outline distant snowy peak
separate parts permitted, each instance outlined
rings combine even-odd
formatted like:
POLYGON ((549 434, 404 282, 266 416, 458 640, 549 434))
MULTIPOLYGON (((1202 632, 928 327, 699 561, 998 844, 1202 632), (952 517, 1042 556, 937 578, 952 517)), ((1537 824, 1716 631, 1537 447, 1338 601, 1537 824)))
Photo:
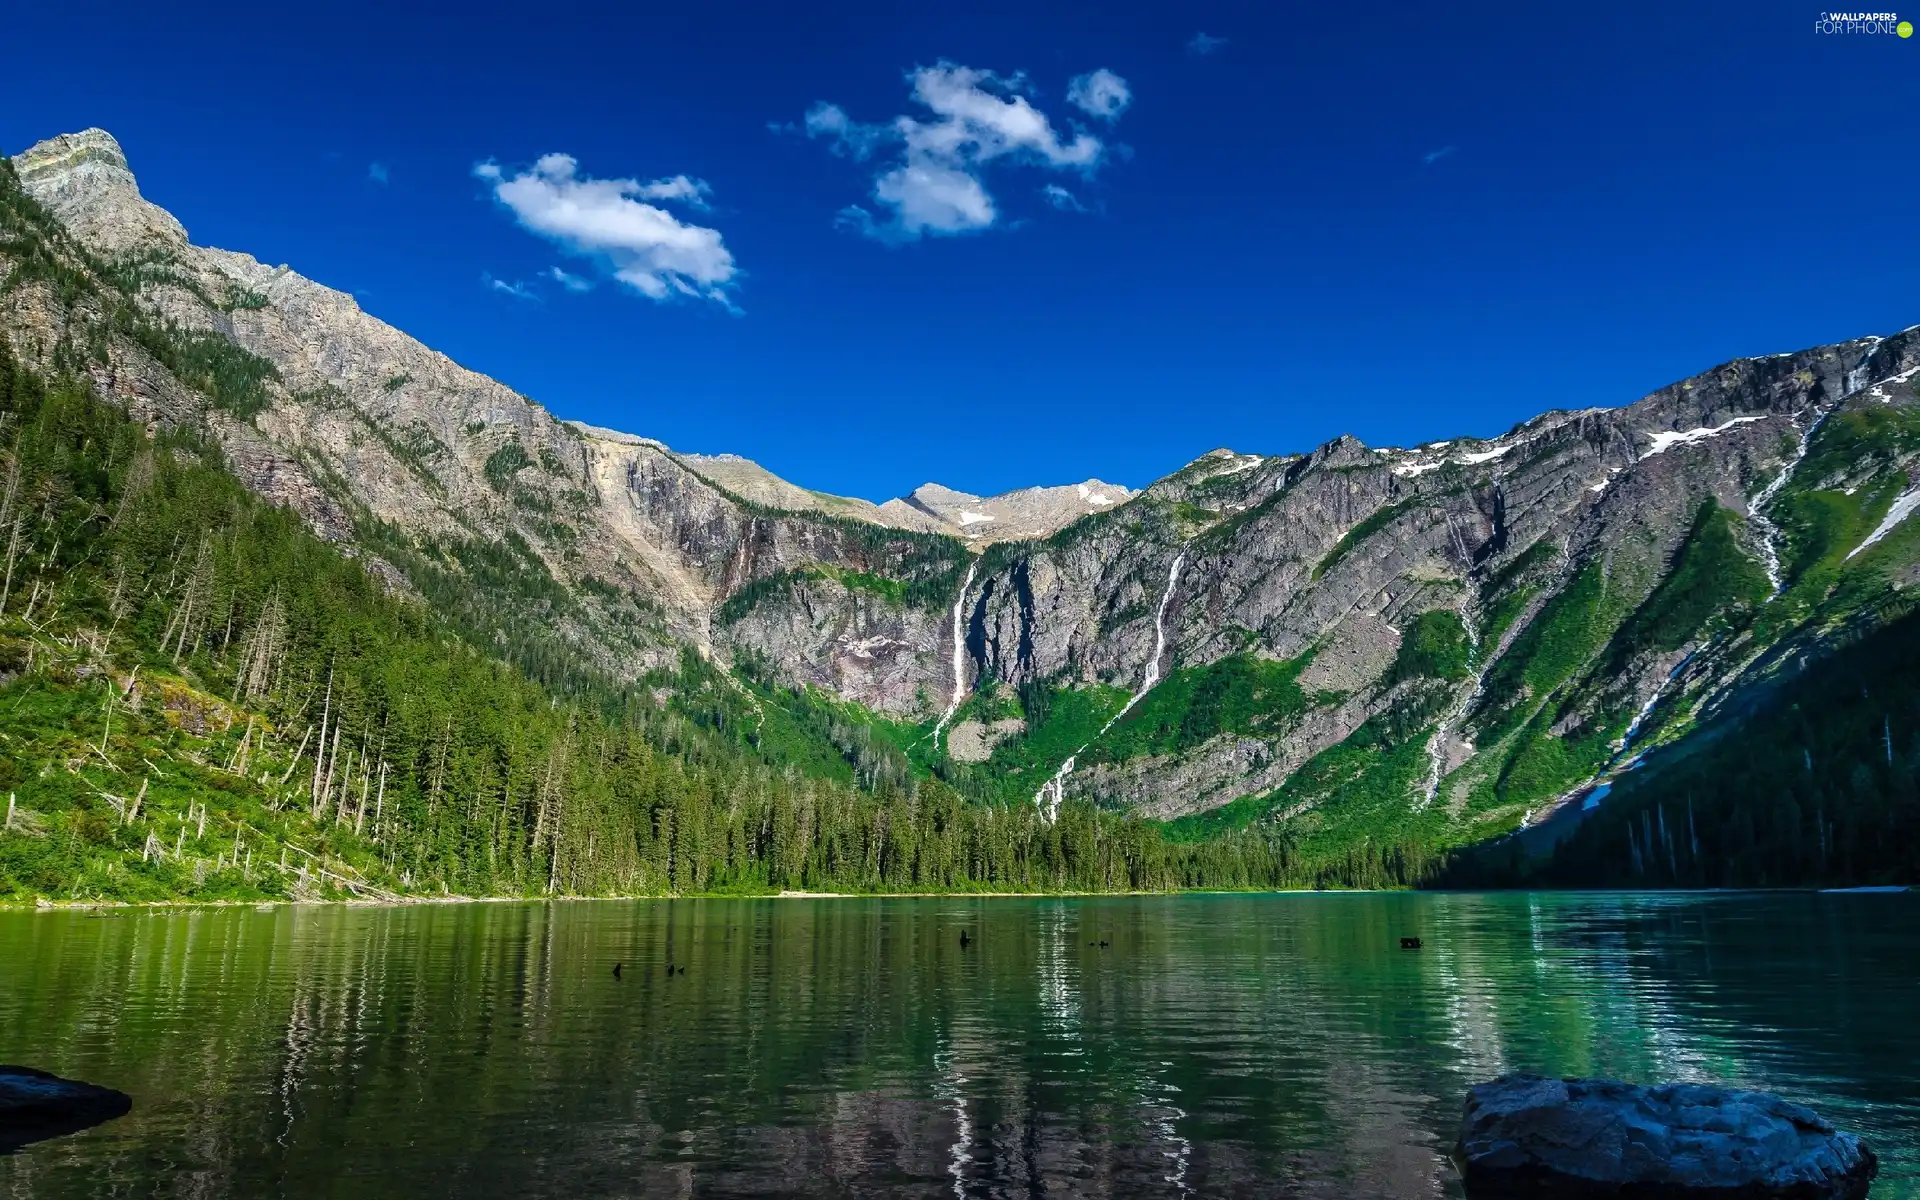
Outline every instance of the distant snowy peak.
POLYGON ((882 512, 908 510, 931 518, 972 541, 1001 541, 1044 537, 1088 514, 1110 510, 1135 496, 1133 489, 1094 479, 1075 484, 1021 489, 988 497, 958 491, 936 483, 925 483, 907 496, 880 506, 882 512))

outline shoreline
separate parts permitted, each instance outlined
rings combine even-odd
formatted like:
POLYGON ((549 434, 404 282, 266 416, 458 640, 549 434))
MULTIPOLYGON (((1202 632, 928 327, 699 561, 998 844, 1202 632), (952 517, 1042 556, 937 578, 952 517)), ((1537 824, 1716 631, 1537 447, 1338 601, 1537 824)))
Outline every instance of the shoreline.
POLYGON ((821 892, 788 890, 762 893, 672 893, 617 895, 470 896, 458 895, 404 897, 388 900, 356 898, 334 899, 266 899, 262 900, 182 899, 139 901, 99 900, 66 900, 0 901, 0 912, 59 912, 97 910, 159 910, 205 908, 268 908, 293 907, 398 908, 436 905, 640 902, 698 900, 749 900, 1004 899, 1057 899, 1171 897, 1210 895, 1381 894, 1386 889, 1192 889, 1176 891, 1013 891, 821 892))
POLYGON ((77 900, 0 901, 0 915, 18 912, 49 913, 104 911, 156 911, 239 908, 262 910, 299 907, 324 908, 403 908, 438 905, 667 902, 707 900, 772 901, 776 900, 1013 899, 1173 898, 1211 896, 1514 895, 1521 894, 1655 896, 1704 896, 1758 893, 1796 893, 1812 895, 1886 895, 1920 893, 1920 885, 1860 885, 1848 887, 1682 888, 1656 889, 1313 889, 1196 889, 1175 891, 1051 892, 823 892, 788 890, 763 893, 678 893, 623 895, 479 896, 454 895, 407 897, 389 900, 358 899, 296 900, 286 899, 252 900, 185 899, 145 901, 77 900))

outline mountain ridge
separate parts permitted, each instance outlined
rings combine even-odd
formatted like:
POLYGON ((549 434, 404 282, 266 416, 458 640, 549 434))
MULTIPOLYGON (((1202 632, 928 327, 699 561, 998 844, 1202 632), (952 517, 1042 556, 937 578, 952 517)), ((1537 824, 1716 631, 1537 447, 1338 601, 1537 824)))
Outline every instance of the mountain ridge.
MULTIPOLYGON (((350 298, 243 255, 191 246, 179 223, 142 199, 116 143, 92 130, 42 143, 15 161, 24 187, 115 269, 155 317, 233 344, 271 367, 252 412, 207 409, 133 352, 114 349, 89 369, 102 393, 151 418, 206 423, 241 479, 357 553, 394 589, 444 597, 457 585, 483 638, 549 638, 618 679, 668 665, 687 647, 731 671, 764 720, 767 705, 849 704, 872 736, 890 722, 917 731, 886 752, 986 798, 1021 804, 1070 796, 1199 828, 1263 822, 1330 853, 1366 838, 1461 844, 1529 823, 1632 746, 1682 735, 1795 655, 1818 654, 1837 628, 1900 604, 1916 579, 1915 548, 1898 504, 1912 487, 1919 331, 1724 363, 1622 407, 1543 412, 1498 435, 1375 449, 1344 435, 1302 454, 1267 456, 1218 449, 1133 493, 1098 481, 979 497, 930 484, 882 505, 807 491, 735 456, 677 454, 655 440, 567 422, 363 313, 350 298)), ((10 331, 18 343, 58 340, 58 305, 16 302, 10 331)))

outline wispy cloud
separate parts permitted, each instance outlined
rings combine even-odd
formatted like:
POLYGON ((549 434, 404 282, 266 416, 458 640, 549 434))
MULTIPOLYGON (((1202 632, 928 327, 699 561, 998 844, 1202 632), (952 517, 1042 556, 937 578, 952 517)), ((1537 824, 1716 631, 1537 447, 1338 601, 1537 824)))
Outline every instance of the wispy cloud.
POLYGON ((1066 211, 1084 212, 1086 209, 1071 191, 1057 184, 1048 183, 1041 190, 1041 194, 1054 208, 1066 211))
POLYGON ((1110 122, 1116 119, 1131 103, 1132 96, 1130 88, 1124 79, 1110 70, 1103 68, 1075 77, 1070 82, 1066 98, 1070 103, 1092 116, 1110 122))
POLYGON ((389 184, 389 174, 388 169, 383 163, 373 162, 368 165, 367 176, 370 181, 382 185, 389 184))
MULTIPOLYGON (((913 100, 933 114, 931 119, 902 114, 887 123, 859 123, 836 105, 822 102, 807 112, 802 129, 808 137, 825 140, 836 153, 863 162, 885 154, 890 161, 873 179, 872 197, 885 216, 856 205, 842 210, 835 223, 884 241, 911 241, 926 235, 950 235, 979 231, 995 225, 1000 213, 983 179, 990 165, 1004 163, 1091 174, 1103 160, 1106 148, 1098 138, 1078 127, 1065 136, 1029 100, 1030 89, 1023 74, 1007 76, 943 61, 907 73, 913 100)), ((1109 122, 1118 117, 1132 99, 1126 80, 1102 68, 1071 81, 1069 102, 1109 122)))
POLYGON ((1204 32, 1198 32, 1186 43, 1186 49, 1190 54, 1203 57, 1211 55, 1226 47, 1229 39, 1210 35, 1204 32))
POLYGON ((713 189, 703 180, 694 180, 682 174, 639 185, 634 194, 641 199, 663 201, 676 201, 684 203, 691 207, 704 210, 710 207, 706 198, 713 189))
POLYGON ((592 282, 582 277, 574 275, 555 265, 544 274, 568 290, 576 293, 590 290, 593 286, 592 282))
POLYGON ((522 300, 535 301, 539 299, 538 295, 523 283, 506 281, 483 272, 482 282, 490 290, 522 300))
POLYGON ((1424 164, 1430 166, 1442 159, 1457 153, 1457 147, 1448 145, 1438 149, 1430 151, 1421 156, 1424 164))
POLYGON ((495 198, 515 215, 522 227, 559 245, 564 251, 604 264, 616 279, 657 302, 681 295, 708 299, 732 308, 730 289, 737 283, 738 269, 719 231, 686 222, 647 200, 682 203, 704 209, 708 185, 681 175, 645 183, 632 178, 596 179, 580 173, 576 159, 556 152, 539 158, 531 168, 511 174, 492 161, 476 165, 473 173, 488 184, 495 198))

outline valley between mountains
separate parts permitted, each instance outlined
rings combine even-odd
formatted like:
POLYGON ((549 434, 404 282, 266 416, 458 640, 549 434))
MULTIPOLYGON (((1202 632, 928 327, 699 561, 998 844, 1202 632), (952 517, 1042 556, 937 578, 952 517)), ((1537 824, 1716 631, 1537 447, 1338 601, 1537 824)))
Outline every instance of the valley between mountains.
POLYGON ((1561 411, 1543 380, 1539 414, 1501 435, 1382 449, 1346 437, 1303 452, 1217 450, 1136 491, 1097 480, 983 498, 932 484, 882 504, 813 492, 737 457, 683 454, 647 437, 575 424, 414 340, 292 269, 193 243, 177 220, 144 198, 114 138, 93 129, 42 142, 11 160, 0 316, 20 376, 76 386, 142 432, 106 458, 104 435, 7 494, 9 689, 54 668, 76 712, 31 735, 34 765, 11 784, 44 840, 108 795, 112 829, 33 876, 50 848, 9 851, 17 894, 104 894, 190 894, 214 877, 231 889, 590 891, 824 885, 937 888, 960 880, 886 875, 883 832, 861 825, 863 876, 832 855, 727 875, 647 874, 662 826, 641 801, 569 801, 590 717, 558 722, 549 741, 471 771, 500 806, 443 815, 457 713, 402 718, 396 684, 342 686, 344 651, 320 634, 297 652, 280 643, 293 583, 255 586, 212 537, 182 541, 137 572, 113 549, 114 503, 152 485, 152 445, 174 439, 345 560, 406 621, 509 667, 518 687, 610 717, 691 778, 753 779, 762 791, 831 785, 863 822, 932 791, 1038 838, 1074 821, 1154 840, 1157 867, 1023 877, 1033 887, 1404 884, 1430 880, 1446 852, 1535 827, 1591 781, 1632 773, 1667 848, 1609 843, 1614 883, 1872 880, 1911 869, 1870 844, 1913 837, 1914 705, 1850 714, 1886 743, 1853 748, 1832 794, 1802 795, 1761 840, 1791 847, 1734 872, 1697 811, 1686 854, 1672 850, 1681 799, 1657 785, 1678 764, 1778 716, 1804 674, 1864 645, 1909 645, 1920 546, 1920 328, 1719 365, 1622 407, 1561 411), (238 777, 261 817, 335 866, 267 877, 233 831, 211 873, 191 866, 191 797, 135 847, 135 746, 94 725, 145 695, 148 737, 238 777), (94 504, 97 557, 61 558, 55 514, 88 469, 111 481, 94 504), (50 632, 47 603, 75 588, 50 632))

